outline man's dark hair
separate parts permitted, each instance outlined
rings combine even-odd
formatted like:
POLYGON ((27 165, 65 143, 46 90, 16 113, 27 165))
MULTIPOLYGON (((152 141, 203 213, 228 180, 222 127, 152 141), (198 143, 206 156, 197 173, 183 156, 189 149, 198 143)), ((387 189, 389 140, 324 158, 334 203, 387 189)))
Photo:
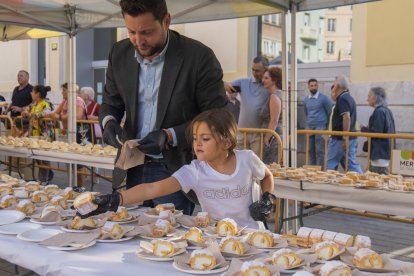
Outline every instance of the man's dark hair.
POLYGON ((253 63, 260 63, 266 68, 270 67, 269 66, 269 62, 267 58, 260 56, 258 56, 253 59, 253 63))
POLYGON ((151 13, 154 17, 157 20, 161 23, 168 12, 167 7, 165 0, 121 0, 120 5, 122 12, 123 16, 127 14, 134 17, 147 13, 151 13))
POLYGON ((310 84, 312 82, 316 82, 317 84, 317 80, 314 78, 312 78, 308 80, 308 84, 310 84))

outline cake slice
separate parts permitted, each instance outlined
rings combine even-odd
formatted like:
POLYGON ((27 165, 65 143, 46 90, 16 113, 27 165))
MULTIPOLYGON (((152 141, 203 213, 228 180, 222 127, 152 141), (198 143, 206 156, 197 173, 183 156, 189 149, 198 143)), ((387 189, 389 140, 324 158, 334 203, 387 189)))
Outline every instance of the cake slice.
POLYGON ((255 231, 249 234, 248 240, 248 244, 260 248, 269 248, 273 247, 273 244, 274 240, 273 235, 270 231, 266 230, 258 230, 260 231, 255 231))
POLYGON ((226 218, 219 221, 218 222, 216 226, 216 232, 219 236, 223 237, 228 236, 232 236, 236 235, 238 230, 237 228, 237 224, 234 220, 229 218, 226 218))
POLYGON ((315 252, 318 256, 318 258, 324 260, 328 260, 332 258, 340 252, 341 248, 335 242, 331 241, 325 241, 315 245, 315 252))
POLYGON ((380 269, 384 267, 383 261, 382 260, 378 253, 368 248, 360 248, 355 254, 353 258, 353 262, 355 266, 362 268, 371 268, 380 269))
POLYGON ((283 269, 289 269, 298 266, 301 262, 301 258, 294 252, 290 249, 284 248, 273 253, 272 258, 272 263, 277 266, 283 269))
POLYGON ((217 263, 216 259, 211 251, 207 249, 204 249, 200 250, 194 250, 191 254, 189 263, 191 268, 195 270, 210 270, 215 267, 217 263))
POLYGON ((192 241, 198 243, 203 243, 202 232, 199 228, 195 227, 191 227, 188 232, 185 233, 184 238, 187 240, 192 241))
POLYGON ((241 267, 242 276, 270 276, 270 271, 268 267, 263 263, 258 261, 246 261, 248 262, 244 262, 241 267))
POLYGON ((351 276, 351 270, 347 265, 340 261, 327 261, 320 269, 320 276, 351 276))
POLYGON ((162 257, 171 257, 175 252, 175 247, 173 243, 169 241, 161 240, 154 240, 153 242, 152 240, 153 248, 153 253, 155 256, 162 257))
POLYGON ((245 249, 243 244, 240 240, 233 237, 225 237, 227 238, 223 238, 220 243, 220 251, 224 253, 227 253, 239 255, 244 255, 245 249))

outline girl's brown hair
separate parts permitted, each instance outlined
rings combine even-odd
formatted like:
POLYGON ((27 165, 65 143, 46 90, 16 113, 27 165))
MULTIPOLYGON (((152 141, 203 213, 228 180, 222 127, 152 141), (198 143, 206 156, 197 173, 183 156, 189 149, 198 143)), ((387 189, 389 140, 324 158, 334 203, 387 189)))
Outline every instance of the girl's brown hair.
POLYGON ((193 119, 191 124, 188 130, 188 137, 191 142, 193 138, 193 130, 195 126, 201 123, 206 123, 218 143, 230 142, 229 152, 231 151, 236 147, 237 141, 237 126, 236 122, 232 113, 222 107, 221 109, 213 109, 203 112, 199 114, 193 119))

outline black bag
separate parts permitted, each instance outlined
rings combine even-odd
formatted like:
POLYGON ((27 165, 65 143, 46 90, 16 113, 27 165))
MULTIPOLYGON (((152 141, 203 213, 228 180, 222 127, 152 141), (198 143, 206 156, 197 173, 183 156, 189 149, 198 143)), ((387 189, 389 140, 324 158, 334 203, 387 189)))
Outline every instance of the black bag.
POLYGON ((363 144, 363 149, 362 147, 363 152, 368 152, 368 141, 365 141, 363 144))
MULTIPOLYGON (((95 141, 95 137, 94 128, 93 124, 83 123, 77 123, 76 126, 76 142, 79 144, 84 145, 93 143, 94 145, 95 141)), ((84 115, 86 120, 88 120, 87 114, 86 111, 86 107, 85 105, 84 111, 84 115)))

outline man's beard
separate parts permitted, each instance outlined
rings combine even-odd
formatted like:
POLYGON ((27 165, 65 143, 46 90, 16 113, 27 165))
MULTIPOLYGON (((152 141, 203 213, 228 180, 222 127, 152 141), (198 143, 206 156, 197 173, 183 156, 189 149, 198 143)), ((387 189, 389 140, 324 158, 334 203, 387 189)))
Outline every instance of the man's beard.
POLYGON ((314 95, 316 94, 318 90, 316 89, 312 90, 310 90, 310 92, 313 96, 314 95))
POLYGON ((135 47, 137 51, 141 56, 145 58, 154 56, 156 54, 161 52, 163 48, 164 44, 160 44, 153 47, 149 47, 145 50, 143 51, 137 46, 135 46, 135 47))

